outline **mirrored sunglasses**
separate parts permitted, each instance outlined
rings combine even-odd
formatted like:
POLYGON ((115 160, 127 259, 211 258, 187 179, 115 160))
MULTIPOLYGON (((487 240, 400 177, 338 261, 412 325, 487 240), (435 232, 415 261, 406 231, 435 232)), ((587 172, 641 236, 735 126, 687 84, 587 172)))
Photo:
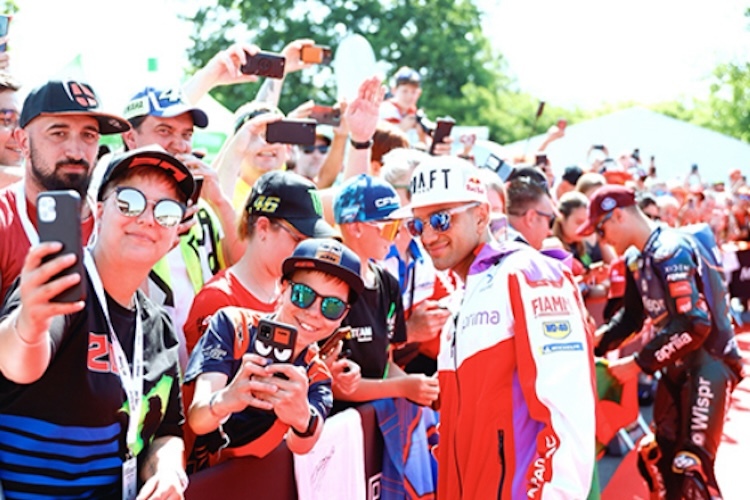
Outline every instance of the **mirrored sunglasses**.
POLYGON ((436 212, 432 214, 425 220, 418 218, 407 219, 406 226, 410 234, 414 237, 418 237, 422 235, 425 225, 429 224, 436 232, 445 232, 451 227, 451 216, 468 210, 479 205, 478 203, 471 203, 469 204, 460 206, 436 212))
POLYGON ((349 305, 341 299, 336 297, 325 297, 320 295, 314 290, 306 284, 290 282, 291 288, 291 294, 290 299, 292 304, 301 309, 307 309, 311 307, 318 297, 321 297, 320 311, 323 317, 329 320, 337 320, 341 318, 349 308, 349 305))
POLYGON ((144 213, 149 204, 153 204, 153 216, 157 223, 163 227, 169 228, 177 226, 184 217, 186 208, 184 204, 172 199, 162 199, 155 202, 149 201, 141 191, 132 187, 117 187, 114 194, 116 198, 116 205, 122 215, 129 217, 137 217, 144 213))

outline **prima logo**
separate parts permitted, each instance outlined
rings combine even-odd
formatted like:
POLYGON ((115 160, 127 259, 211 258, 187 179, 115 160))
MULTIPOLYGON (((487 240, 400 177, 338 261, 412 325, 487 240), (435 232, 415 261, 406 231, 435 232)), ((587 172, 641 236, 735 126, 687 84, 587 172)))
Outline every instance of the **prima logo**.
POLYGON ((499 311, 495 310, 490 311, 479 311, 462 317, 462 329, 465 329, 471 326, 479 326, 491 324, 492 325, 497 325, 500 321, 500 316, 499 311))

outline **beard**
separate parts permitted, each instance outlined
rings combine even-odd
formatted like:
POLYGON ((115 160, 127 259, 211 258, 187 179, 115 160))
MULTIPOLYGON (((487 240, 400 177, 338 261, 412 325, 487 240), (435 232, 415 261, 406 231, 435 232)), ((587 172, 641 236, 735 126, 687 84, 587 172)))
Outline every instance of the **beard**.
POLYGON ((32 140, 29 137, 29 150, 31 167, 30 171, 33 179, 47 191, 56 190, 74 190, 80 195, 82 199, 85 199, 91 179, 91 164, 84 159, 73 160, 69 159, 61 160, 56 162, 54 168, 48 168, 48 164, 42 159, 42 155, 35 148, 32 140), (85 167, 85 173, 64 173, 60 172, 61 168, 68 165, 79 165, 85 167))

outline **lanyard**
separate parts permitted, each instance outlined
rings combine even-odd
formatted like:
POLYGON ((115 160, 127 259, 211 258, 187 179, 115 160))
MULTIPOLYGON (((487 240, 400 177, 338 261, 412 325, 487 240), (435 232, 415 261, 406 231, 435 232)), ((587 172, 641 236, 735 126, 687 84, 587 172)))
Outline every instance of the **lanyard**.
POLYGON ((136 300, 136 316, 133 358, 133 368, 132 373, 127 359, 111 322, 103 286, 90 251, 86 251, 84 257, 84 263, 106 320, 110 333, 110 337, 116 368, 129 403, 130 414, 126 437, 129 457, 135 457, 136 444, 138 437, 138 429, 142 404, 144 363, 143 354, 143 331, 138 303, 136 300))

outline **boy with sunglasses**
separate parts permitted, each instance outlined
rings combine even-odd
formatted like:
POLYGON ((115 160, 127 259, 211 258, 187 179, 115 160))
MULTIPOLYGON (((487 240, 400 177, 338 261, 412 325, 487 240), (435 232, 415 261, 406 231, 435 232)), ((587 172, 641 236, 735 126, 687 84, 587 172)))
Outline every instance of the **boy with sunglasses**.
POLYGON ((524 243, 508 241, 498 245, 489 234, 490 211, 485 187, 472 164, 454 157, 433 157, 417 166, 410 181, 411 203, 391 216, 407 218, 407 228, 420 239, 437 269, 452 269, 464 282, 463 297, 449 306, 454 315, 442 331, 438 365, 440 388, 440 442, 437 452, 439 472, 437 498, 586 498, 592 483, 595 458, 593 361, 586 331, 582 301, 572 274, 561 262, 545 256, 524 243))
POLYGON ((282 291, 272 320, 291 326, 298 331, 290 363, 267 364, 266 359, 253 353, 260 315, 253 310, 231 307, 223 308, 213 315, 207 330, 192 353, 186 376, 186 383, 195 382, 195 394, 188 413, 188 423, 198 436, 194 460, 195 470, 237 456, 266 456, 285 439, 292 453, 305 454, 313 447, 320 435, 323 421, 329 414, 332 403, 330 372, 317 354, 316 343, 328 337, 336 330, 363 290, 359 258, 349 249, 334 239, 308 239, 298 244, 293 254, 283 262, 282 291))
POLYGON ((59 275, 76 261, 72 254, 56 255, 62 248, 59 242, 47 242, 34 246, 27 255, 17 288, 11 289, 0 317, 0 425, 7 433, 2 442, 14 452, 0 454, 0 478, 8 498, 34 493, 42 497, 135 498, 139 490, 142 498, 165 497, 180 498, 188 482, 182 464, 183 446, 181 425, 183 420, 179 386, 178 341, 168 316, 138 289, 152 267, 172 246, 195 182, 187 166, 163 150, 143 148, 112 157, 98 193, 96 243, 84 252, 84 274, 59 275), (85 301, 55 302, 56 294, 82 281, 86 294, 85 301), (65 475, 49 474, 63 466, 65 475))

